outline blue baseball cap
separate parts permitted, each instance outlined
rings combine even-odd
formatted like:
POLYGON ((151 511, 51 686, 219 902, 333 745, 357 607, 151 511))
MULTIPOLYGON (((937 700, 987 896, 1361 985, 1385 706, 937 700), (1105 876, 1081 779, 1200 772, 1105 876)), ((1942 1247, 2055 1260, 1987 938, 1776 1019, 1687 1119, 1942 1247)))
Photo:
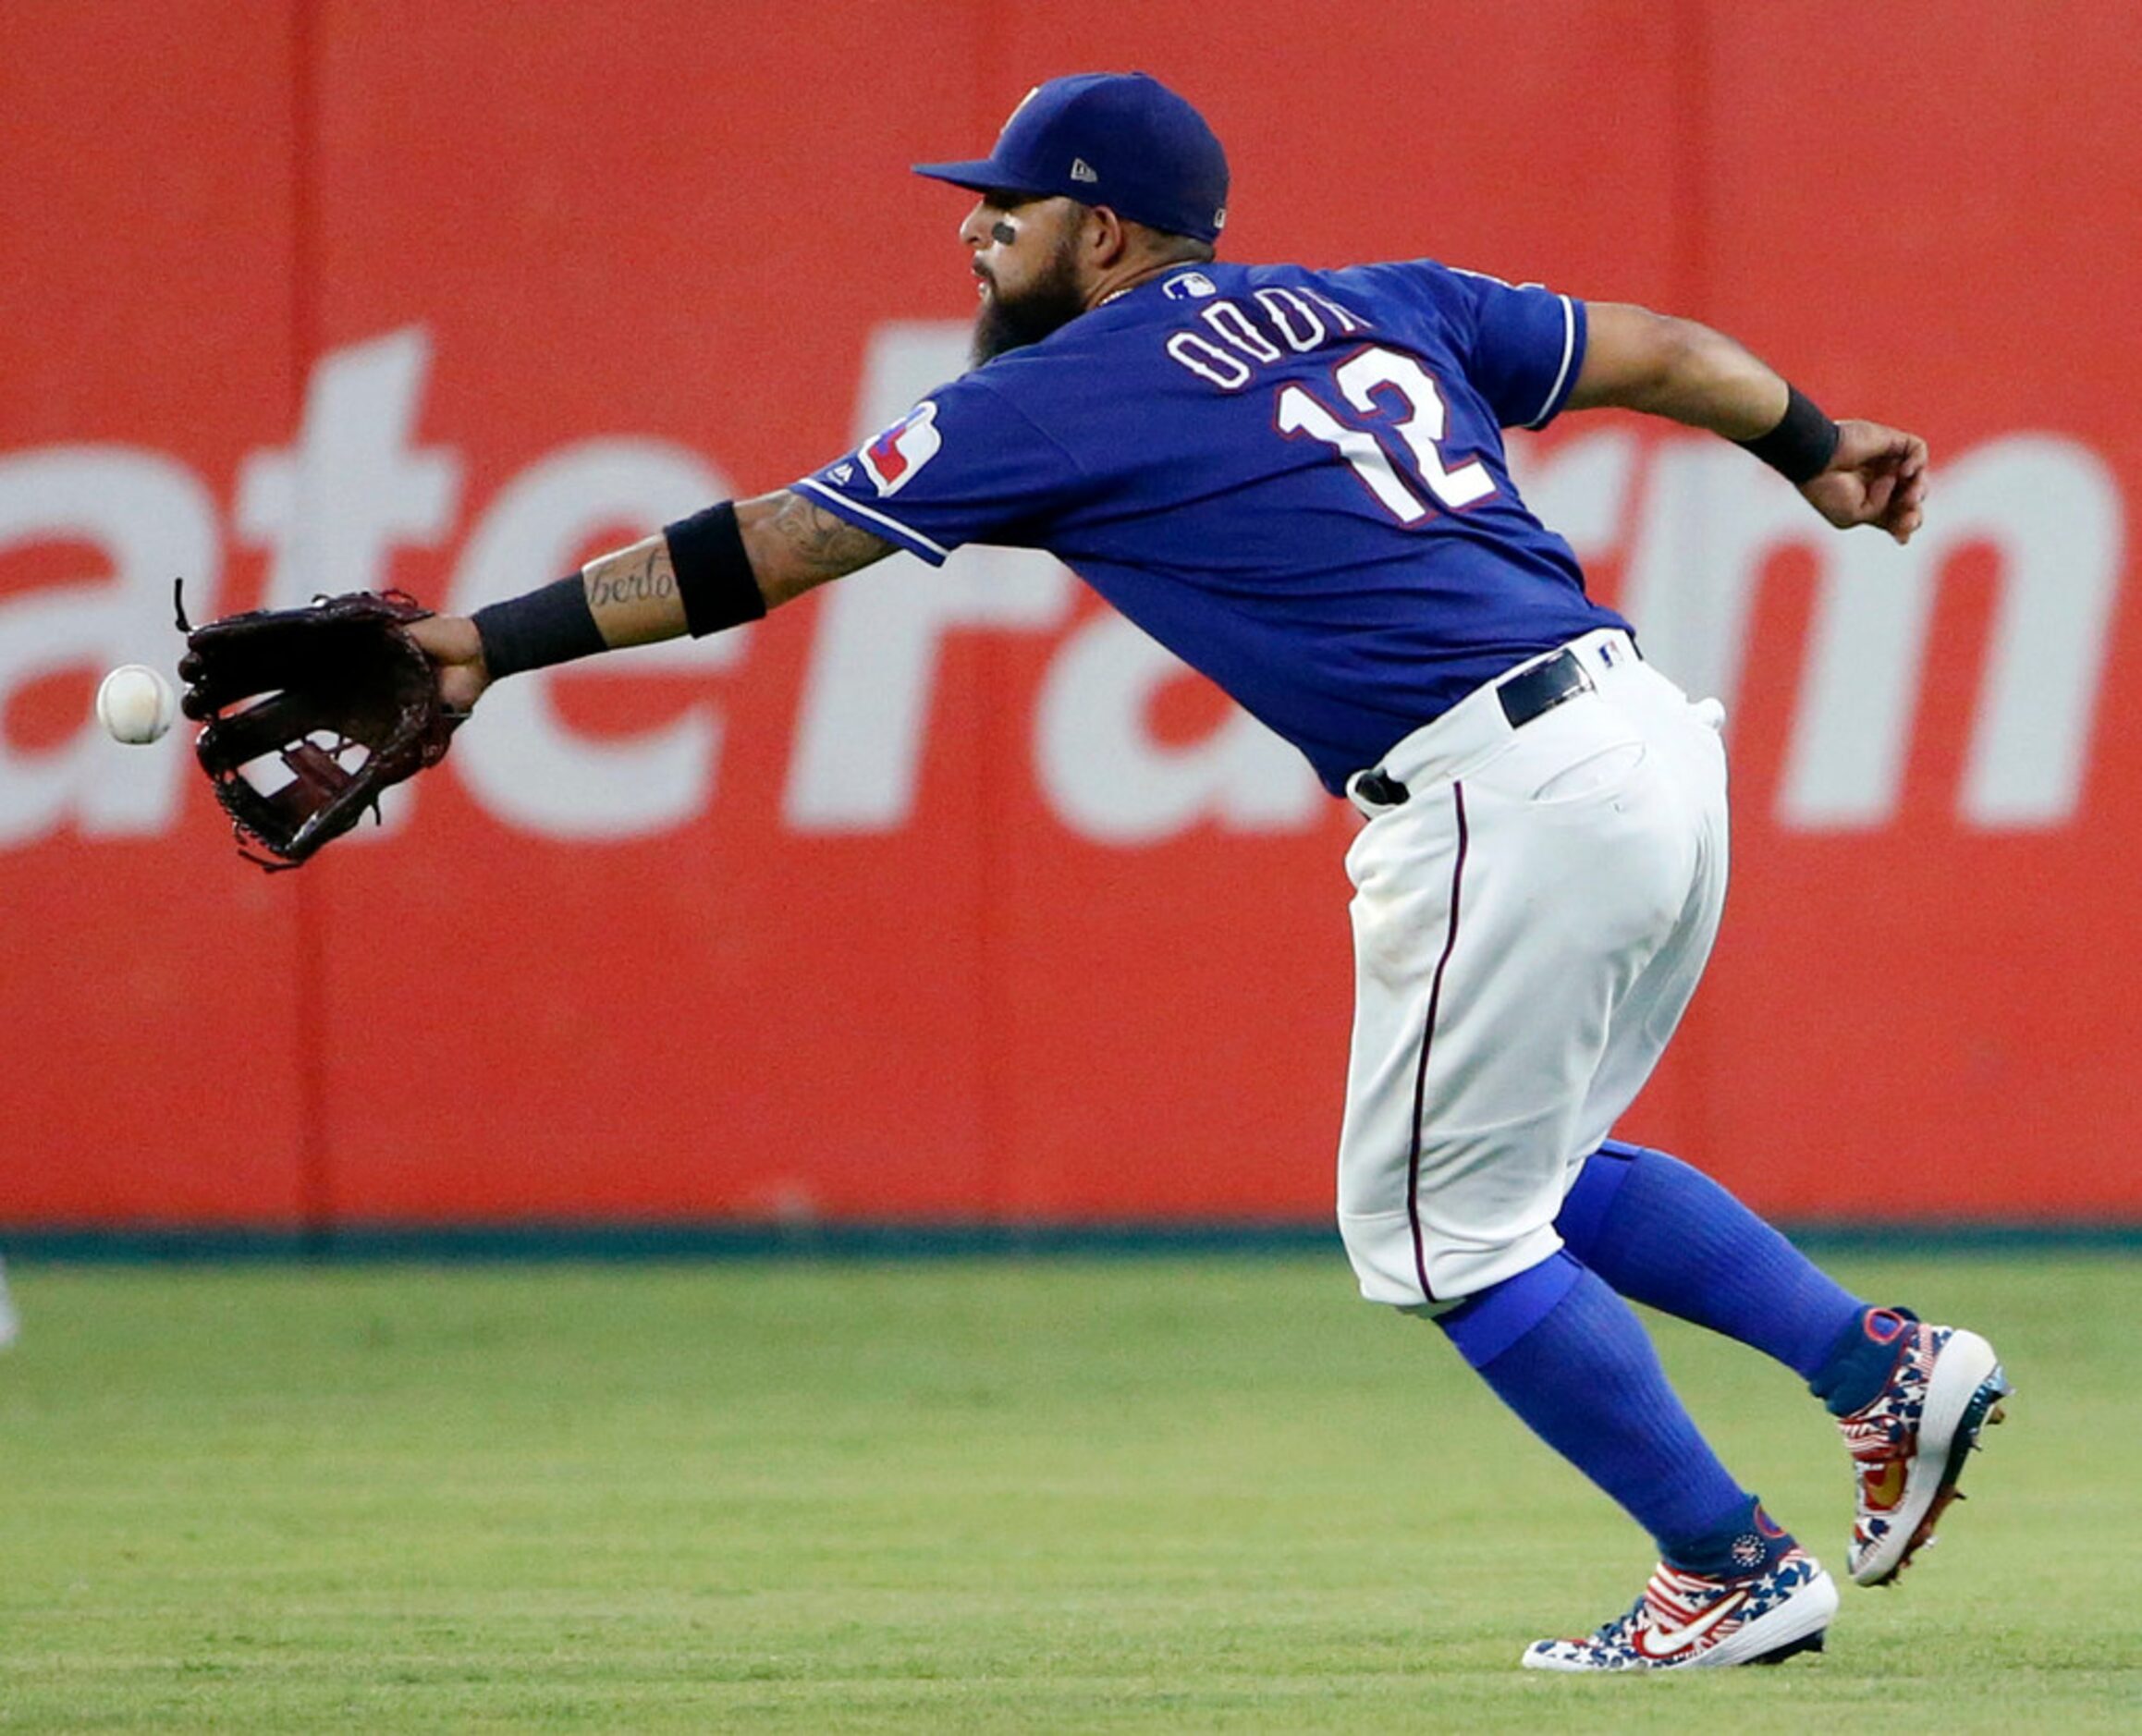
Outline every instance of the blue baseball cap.
POLYGON ((1225 224, 1230 173, 1220 143, 1193 105, 1147 75, 1134 72, 1082 74, 1052 79, 1030 91, 1005 124, 990 156, 979 160, 912 165, 914 173, 978 191, 1002 189, 1034 195, 1059 195, 1115 210, 1119 215, 1157 229, 1214 241, 1225 224))

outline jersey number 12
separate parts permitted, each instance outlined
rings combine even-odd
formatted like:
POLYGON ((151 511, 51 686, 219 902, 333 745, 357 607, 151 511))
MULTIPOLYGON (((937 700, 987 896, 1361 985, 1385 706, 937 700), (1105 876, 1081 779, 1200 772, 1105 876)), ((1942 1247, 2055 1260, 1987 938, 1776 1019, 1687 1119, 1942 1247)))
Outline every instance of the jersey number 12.
MULTIPOLYGON (((1371 346, 1333 368, 1332 380, 1346 403, 1367 417, 1384 414, 1375 394, 1388 388, 1403 400, 1406 414, 1395 424, 1430 495, 1446 509, 1460 509, 1497 492, 1490 474, 1477 459, 1447 468, 1438 445, 1446 433, 1447 410, 1435 380, 1412 356, 1371 346)), ((1291 438, 1302 434, 1334 447, 1378 501, 1402 523, 1414 524, 1427 515, 1430 507, 1406 481, 1375 433, 1346 424, 1300 384, 1289 384, 1279 396, 1276 422, 1279 434, 1291 438)))

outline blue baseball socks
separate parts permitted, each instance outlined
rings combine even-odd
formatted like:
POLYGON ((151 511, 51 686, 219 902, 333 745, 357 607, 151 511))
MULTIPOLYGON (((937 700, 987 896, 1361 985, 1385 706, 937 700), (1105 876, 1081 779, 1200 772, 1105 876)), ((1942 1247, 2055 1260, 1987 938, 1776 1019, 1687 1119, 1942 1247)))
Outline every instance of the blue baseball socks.
POLYGON ((1662 1152, 1609 1140, 1585 1165, 1555 1224, 1569 1252, 1620 1294, 1755 1347, 1792 1367, 1824 1398, 1866 1388, 1863 1404, 1879 1389, 1889 1364, 1867 1386, 1864 1324, 1872 1310, 1821 1272, 1783 1237, 1708 1177, 1662 1152))
POLYGON ((1597 1275, 1563 1252, 1477 1294, 1437 1321, 1467 1361, 1534 1432, 1616 1500, 1654 1536, 1665 1559, 1684 1571, 1732 1578, 1761 1571, 1791 1547, 1792 1538, 1772 1523, 1716 1458, 1668 1383, 1648 1336, 1627 1304, 1597 1275))
POLYGON ((1730 1577, 1763 1571, 1793 1543, 1724 1469, 1669 1387, 1648 1337, 1622 1298, 1642 1302, 1759 1349, 1799 1373, 1833 1415, 1844 1416, 1872 1401, 1891 1375, 1910 1314, 1869 1307, 1826 1276, 1783 1237, 1708 1177, 1664 1153, 1610 1141, 1587 1160, 1555 1224, 1566 1247, 1548 1261, 1471 1298, 1437 1322, 1493 1389, 1539 1436, 1599 1485, 1652 1534, 1667 1561, 1687 1571, 1730 1577))

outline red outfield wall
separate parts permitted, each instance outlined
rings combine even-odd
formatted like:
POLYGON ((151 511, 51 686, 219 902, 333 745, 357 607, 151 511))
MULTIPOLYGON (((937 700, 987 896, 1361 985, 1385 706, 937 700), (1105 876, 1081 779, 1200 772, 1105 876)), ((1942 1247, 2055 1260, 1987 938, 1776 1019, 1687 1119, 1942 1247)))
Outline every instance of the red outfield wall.
POLYGON ((12 13, 0 81, 0 1224, 645 1217, 1309 1217, 1327 1211, 1346 1035, 1345 814, 1294 760, 1037 557, 973 550, 936 576, 905 556, 735 636, 503 687, 383 831, 273 880, 238 862, 178 740, 124 751, 84 723, 95 672, 123 659, 172 663, 171 577, 198 614, 391 581, 454 607, 536 581, 707 499, 802 474, 956 369, 971 295, 954 233, 961 202, 902 165, 975 148, 1036 78, 1094 65, 1145 67, 1205 105, 1236 164, 1230 253, 1324 262, 1418 253, 1695 314, 1740 334, 1831 404, 1919 426, 1937 449, 1932 529, 1908 554, 1828 534, 1759 467, 1718 444, 1621 422, 1570 418, 1528 453, 1529 487, 1669 669, 1732 706, 1738 878, 1720 956, 1679 1045, 1626 1131, 1684 1150, 1768 1208, 1802 1216, 2142 1217, 2136 1160, 2142 750, 2121 669, 2141 658, 2128 532, 2142 489, 2142 355, 2130 328, 2142 243, 2142 130, 2122 82, 2142 34, 2116 7, 2017 9, 1965 0, 1909 42, 1844 4, 1463 3, 1328 24, 1282 5, 1145 5, 1131 24, 995 3, 858 8, 617 0, 530 7, 210 0, 128 7, 31 2, 12 13))

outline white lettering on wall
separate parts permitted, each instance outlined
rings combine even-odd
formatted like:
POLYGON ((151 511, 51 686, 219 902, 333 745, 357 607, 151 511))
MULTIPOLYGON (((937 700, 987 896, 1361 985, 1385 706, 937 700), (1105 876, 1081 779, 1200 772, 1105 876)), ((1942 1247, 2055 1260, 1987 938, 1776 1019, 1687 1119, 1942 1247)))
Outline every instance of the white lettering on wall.
MULTIPOLYGON (((1782 480, 1722 442, 1676 438, 1654 446, 1632 538, 1622 607, 1638 628, 1646 656, 1694 693, 1718 695, 1732 712, 1749 657, 1788 654, 1802 671, 1775 815, 1794 830, 1841 830, 1885 825, 1896 813, 1925 680, 1970 681, 1978 695, 1957 812, 1986 830, 2044 827, 2071 820, 2080 801, 2124 548, 2122 502, 2115 480, 2089 448, 2051 435, 2018 434, 1986 444, 1939 469, 1939 507, 1903 548, 1870 531, 1833 532, 1782 480), (1990 545, 1999 570, 1999 599, 1984 666, 1960 666, 1940 630, 1939 575, 1952 555, 1973 543, 1990 545), (1750 642, 1756 591, 1770 555, 1786 546, 1803 548, 1817 564, 1819 587, 1806 646, 1750 642)), ((1634 474, 1626 431, 1609 429, 1523 456, 1524 496, 1589 559, 1611 553, 1634 474)))
POLYGON ((293 448, 251 453, 239 471, 236 520, 240 535, 275 551, 263 603, 270 607, 299 605, 312 595, 383 588, 395 544, 438 544, 452 527, 459 492, 459 460, 448 451, 410 449, 429 360, 430 341, 421 328, 411 327, 322 357, 310 379, 301 430, 293 448))
POLYGON ((1127 846, 1159 842, 1208 819, 1233 832, 1270 832, 1308 828, 1323 818, 1328 799, 1304 756, 1249 715, 1230 704, 1220 726, 1193 744, 1166 745, 1153 738, 1148 722, 1157 690, 1185 673, 1178 659, 1122 617, 1108 611, 1092 616, 1071 635, 1050 663, 1036 705, 1034 767, 1053 811, 1071 829, 1094 841, 1127 846))
MULTIPOLYGON (((13 691, 54 673, 80 670, 95 674, 126 661, 171 668, 178 647, 172 616, 172 581, 186 575, 197 610, 214 595, 221 555, 214 501, 199 480, 178 461, 161 454, 111 446, 80 446, 0 455, 0 551, 40 542, 82 541, 102 550, 112 568, 110 578, 44 587, 0 599, 0 715, 13 691)), ((166 830, 177 817, 185 763, 177 752, 121 747, 105 737, 86 709, 82 722, 66 740, 34 752, 12 747, 0 731, 0 848, 28 845, 72 820, 89 836, 150 835, 166 830)))
MULTIPOLYGON (((747 653, 751 628, 695 640, 681 639, 625 650, 560 670, 532 671, 497 684, 457 738, 451 764, 483 807, 508 824, 554 838, 620 838, 663 832, 689 823, 704 812, 712 796, 722 724, 710 701, 695 701, 672 721, 628 739, 586 740, 569 729, 552 700, 556 679, 632 680, 650 669, 725 669, 747 653)), ((597 439, 562 448, 535 464, 501 491, 470 537, 452 582, 449 605, 458 614, 532 588, 577 565, 581 542, 600 530, 636 525, 643 535, 726 496, 726 482, 692 453, 651 439, 597 439)))
POLYGON ((2043 827, 2072 819, 2080 802, 2123 555, 2117 484, 2087 448, 2048 436, 2018 435, 1986 444, 1949 466, 1941 475, 1941 507, 1907 546, 1860 535, 1840 539, 1810 640, 1779 803, 1781 820, 1805 830, 1880 825, 1897 810, 1917 701, 1928 681, 1973 683, 1978 694, 1957 808, 1967 821, 1990 830, 2043 827), (1936 589, 1942 562, 1974 542, 1992 545, 2000 589, 1983 666, 1962 664, 1940 630, 1936 589))
MULTIPOLYGON (((1910 547, 1827 530, 1783 482, 1726 444, 1690 435, 1654 441, 1616 422, 1545 445, 1515 438, 1512 456, 1527 501, 1590 562, 1624 560, 1622 600, 1653 661, 1692 691, 1734 701, 1751 656, 1790 656, 1800 673, 1775 813, 1785 827, 1825 831, 1881 825, 1895 815, 1928 683, 1966 684, 1976 700, 1955 811, 1964 824, 1992 831, 2059 826, 2079 813, 2126 552, 2124 498, 2102 458, 2075 440, 2013 433, 1939 466, 1936 509, 1910 547), (1819 577, 1806 644, 1750 644, 1756 593, 1771 554, 1804 547, 1819 577), (1943 629, 1942 574, 1967 545, 1990 550, 1998 589, 1987 649, 1964 667, 1943 629)), ((1040 553, 969 548, 937 572, 904 554, 820 593, 784 630, 811 632, 784 794, 784 823, 801 833, 877 833, 915 822, 944 644, 960 631, 1063 635, 1031 701, 1033 774, 1042 798, 1069 831, 1097 841, 1138 847, 1208 824, 1250 833, 1315 825, 1325 801, 1302 758, 1234 708, 1197 742, 1163 741, 1151 732, 1154 695, 1183 672, 1171 655, 1112 614, 1072 621, 1076 585, 1059 563, 1040 553)), ((414 446, 431 351, 426 334, 410 327, 321 357, 291 446, 251 453, 240 467, 232 524, 221 531, 206 485, 174 457, 135 447, 82 445, 0 453, 0 549, 77 541, 100 550, 107 574, 0 596, 0 716, 15 691, 56 673, 177 661, 168 586, 182 574, 196 618, 219 613, 225 533, 269 548, 268 603, 386 583, 397 546, 445 544, 460 520, 462 462, 452 449, 414 446)), ((678 828, 705 813, 716 792, 723 720, 711 696, 681 698, 676 716, 626 739, 582 737, 553 703, 554 680, 633 679, 647 669, 728 670, 749 655, 749 630, 625 652, 559 674, 527 674, 494 690, 445 766, 500 824, 557 840, 641 837, 678 828)), ((723 496, 726 480, 699 455, 657 439, 611 438, 570 444, 532 464, 482 507, 455 562, 447 605, 463 611, 562 573, 594 533, 646 532, 723 496)), ((0 848, 24 848, 70 824, 91 836, 155 835, 176 822, 186 768, 183 728, 155 751, 116 749, 87 718, 64 742, 31 749, 0 739, 0 848)), ((965 364, 964 323, 892 323, 872 334, 852 426, 864 439, 965 364)))

